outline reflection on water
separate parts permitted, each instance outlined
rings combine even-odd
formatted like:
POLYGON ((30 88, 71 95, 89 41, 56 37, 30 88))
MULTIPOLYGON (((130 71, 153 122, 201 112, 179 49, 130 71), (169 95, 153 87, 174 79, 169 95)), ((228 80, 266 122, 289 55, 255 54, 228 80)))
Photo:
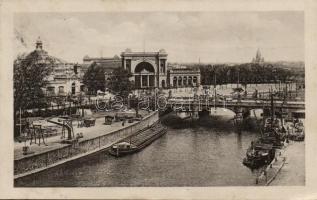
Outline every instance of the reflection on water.
POLYGON ((243 131, 239 134, 230 129, 217 128, 198 126, 194 126, 181 129, 175 129, 169 128, 168 133, 138 153, 119 158, 115 158, 104 152, 51 169, 31 177, 24 178, 16 182, 16 186, 35 186, 39 187, 48 186, 157 186, 233 186, 254 185, 257 171, 252 171, 242 164, 242 160, 251 141, 260 136, 256 133, 243 131))

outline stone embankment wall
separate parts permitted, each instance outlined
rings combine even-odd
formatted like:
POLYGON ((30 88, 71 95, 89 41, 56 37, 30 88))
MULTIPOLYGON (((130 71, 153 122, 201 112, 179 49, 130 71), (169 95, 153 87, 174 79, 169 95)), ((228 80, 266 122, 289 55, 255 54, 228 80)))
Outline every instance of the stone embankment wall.
POLYGON ((66 162, 75 158, 79 158, 109 147, 113 144, 122 139, 127 137, 132 134, 146 127, 151 125, 159 120, 159 112, 154 112, 147 116, 137 123, 126 126, 119 130, 114 131, 94 138, 85 140, 86 139, 79 140, 78 143, 66 145, 56 149, 41 153, 35 155, 14 160, 14 172, 15 178, 21 177, 44 170, 53 166, 66 162))

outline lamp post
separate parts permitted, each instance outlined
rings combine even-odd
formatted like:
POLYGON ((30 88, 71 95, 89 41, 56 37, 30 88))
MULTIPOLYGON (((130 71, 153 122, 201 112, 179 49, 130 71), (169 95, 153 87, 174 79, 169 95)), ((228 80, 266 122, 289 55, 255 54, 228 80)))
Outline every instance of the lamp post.
POLYGON ((154 87, 154 109, 156 112, 157 108, 157 92, 158 88, 156 87, 154 87))

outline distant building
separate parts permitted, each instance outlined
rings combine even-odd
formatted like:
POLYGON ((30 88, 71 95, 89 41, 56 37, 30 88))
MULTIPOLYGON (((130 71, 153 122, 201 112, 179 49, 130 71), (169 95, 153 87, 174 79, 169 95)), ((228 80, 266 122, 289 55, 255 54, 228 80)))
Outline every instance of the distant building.
POLYGON ((77 95, 84 91, 84 86, 81 80, 81 78, 80 65, 79 65, 72 63, 66 63, 62 62, 57 64, 52 73, 47 77, 48 83, 46 89, 46 94, 50 96, 54 96, 56 95, 60 96, 73 95, 77 95))
POLYGON ((116 55, 113 57, 90 57, 86 55, 83 59, 82 70, 84 74, 88 69, 89 67, 92 63, 95 63, 103 68, 104 68, 105 74, 104 73, 106 82, 107 81, 110 81, 110 77, 112 74, 114 69, 122 67, 122 62, 120 57, 116 55))
POLYGON ((105 68, 105 79, 110 81, 110 76, 112 75, 112 71, 117 68, 122 67, 130 72, 133 76, 129 79, 134 82, 135 88, 139 89, 158 88, 175 87, 198 86, 200 85, 200 69, 190 68, 186 66, 176 65, 167 65, 167 57, 168 55, 164 49, 162 49, 156 52, 132 52, 131 49, 127 49, 121 53, 121 59, 119 56, 109 57, 97 57, 93 58, 85 56, 83 60, 84 61, 82 65, 83 71, 86 71, 90 65, 94 62, 99 65, 105 68))
POLYGON ((256 54, 255 58, 252 59, 252 63, 256 63, 260 64, 264 63, 264 56, 263 58, 259 49, 258 49, 256 53, 256 54))
POLYGON ((83 59, 83 65, 82 63, 83 72, 87 71, 88 67, 94 62, 99 65, 103 66, 106 70, 107 71, 111 71, 114 69, 122 66, 121 58, 120 57, 116 55, 113 57, 89 57, 87 54, 83 59))
POLYGON ((37 62, 45 62, 47 57, 51 58, 54 62, 53 68, 51 73, 45 78, 48 82, 46 88, 43 88, 43 90, 47 96, 53 96, 57 95, 61 96, 72 95, 76 95, 80 93, 83 88, 83 85, 81 81, 81 77, 82 75, 81 70, 81 66, 77 64, 73 63, 69 63, 55 57, 49 55, 43 48, 43 43, 39 37, 36 43, 36 50, 30 53, 37 53, 37 62))
POLYGON ((163 88, 167 86, 166 81, 167 83, 167 57, 168 55, 163 48, 157 52, 133 52, 129 49, 127 49, 121 53, 122 63, 123 67, 127 70, 132 74, 131 81, 134 81, 136 88, 152 88, 156 87, 159 88, 163 88))
POLYGON ((190 68, 186 66, 176 65, 172 66, 169 66, 168 73, 168 82, 170 87, 180 87, 195 86, 199 86, 200 84, 200 77, 201 79, 200 69, 198 68, 190 68))

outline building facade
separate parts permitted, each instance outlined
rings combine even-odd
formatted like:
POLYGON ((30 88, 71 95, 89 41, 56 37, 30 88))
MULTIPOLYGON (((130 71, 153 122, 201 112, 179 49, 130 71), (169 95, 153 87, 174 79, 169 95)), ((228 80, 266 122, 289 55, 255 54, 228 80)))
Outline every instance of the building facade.
POLYGON ((99 66, 103 68, 104 70, 105 81, 106 85, 111 81, 111 76, 113 75, 113 71, 118 68, 122 67, 122 62, 120 57, 116 55, 113 57, 90 57, 86 55, 83 59, 82 70, 84 74, 88 69, 90 65, 94 63, 99 66))
POLYGON ((57 63, 53 71, 47 78, 46 94, 49 96, 58 96, 77 95, 84 91, 84 85, 81 80, 80 67, 81 66, 73 63, 57 63))
POLYGON ((83 88, 83 84, 81 80, 82 74, 80 65, 73 63, 69 63, 55 57, 49 55, 43 48, 43 43, 39 37, 36 43, 36 48, 35 50, 39 56, 38 62, 41 62, 41 60, 45 60, 45 58, 50 57, 50 59, 54 61, 52 72, 45 78, 47 84, 45 88, 43 88, 44 93, 48 96, 60 96, 73 95, 77 95, 81 93, 83 88))
POLYGON ((182 87, 195 87, 200 85, 200 78, 201 80, 200 72, 199 68, 191 68, 184 66, 169 66, 168 75, 168 82, 170 87, 175 87, 173 88, 182 87))
POLYGON ((113 70, 122 66, 121 63, 122 63, 120 57, 116 55, 113 57, 90 57, 87 55, 83 58, 82 71, 85 72, 86 72, 88 68, 92 63, 96 63, 98 65, 102 66, 105 70, 107 73, 111 74, 111 73, 113 70))
POLYGON ((83 76, 91 64, 94 63, 104 68, 104 74, 106 83, 111 80, 111 78, 114 69, 122 67, 130 72, 133 76, 129 79, 134 82, 136 89, 162 88, 173 87, 177 87, 196 86, 200 85, 200 73, 199 69, 192 69, 185 67, 167 66, 167 57, 168 55, 164 49, 162 49, 156 52, 133 52, 129 49, 127 49, 121 53, 121 58, 116 55, 113 57, 94 57, 84 56, 82 64, 70 63, 49 55, 43 48, 43 43, 39 38, 36 42, 36 47, 35 51, 39 58, 38 62, 44 62, 48 57, 54 61, 52 72, 46 77, 47 85, 43 90, 47 96, 59 96, 76 95, 80 94, 86 90, 83 81, 83 76))
POLYGON ((135 86, 137 89, 144 88, 163 88, 167 87, 167 57, 168 55, 163 48, 157 52, 133 52, 129 49, 127 49, 121 53, 122 66, 132 74, 131 81, 135 82, 135 86))

